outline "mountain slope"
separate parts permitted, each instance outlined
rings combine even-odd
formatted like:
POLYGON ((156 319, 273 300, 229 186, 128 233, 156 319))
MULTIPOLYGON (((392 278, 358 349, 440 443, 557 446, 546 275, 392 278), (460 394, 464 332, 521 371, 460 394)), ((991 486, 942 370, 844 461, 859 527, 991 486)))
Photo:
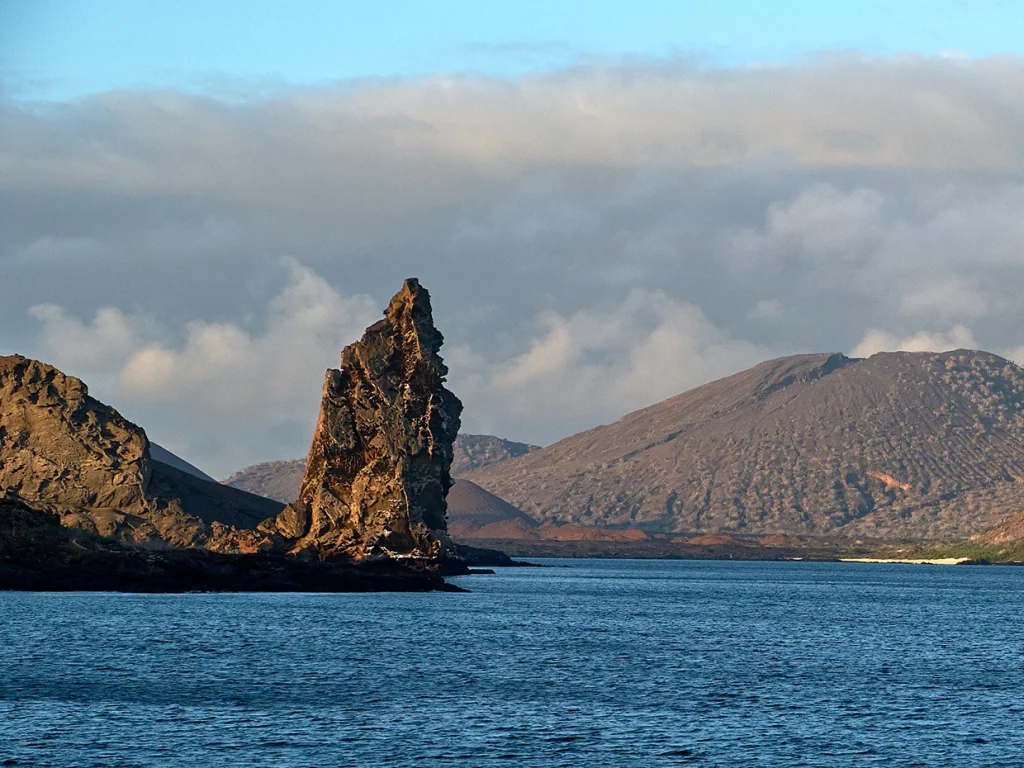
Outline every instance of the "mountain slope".
POLYGON ((452 476, 457 476, 512 458, 518 457, 540 449, 538 446, 512 441, 490 435, 460 434, 455 441, 453 461, 451 469, 452 476))
POLYGON ((539 520, 594 525, 638 524, 649 530, 692 532, 721 530, 795 534, 843 531, 857 535, 943 537, 978 532, 1020 506, 1024 473, 1024 371, 1001 357, 982 352, 960 350, 946 353, 882 353, 866 359, 849 359, 840 354, 802 355, 768 361, 741 373, 708 384, 527 455, 470 472, 466 477, 539 520))
POLYGON ((297 499, 306 465, 306 458, 271 461, 245 467, 221 482, 225 485, 285 503, 289 503, 297 499))
POLYGON ((150 441, 150 455, 153 460, 157 461, 197 478, 210 482, 217 482, 216 480, 185 460, 154 442, 150 441))
POLYGON ((538 523, 505 501, 469 481, 457 480, 448 493, 448 531, 452 537, 463 539, 477 536, 479 531, 487 529, 483 537, 496 538, 522 538, 521 532, 529 531, 538 527, 538 523), (503 535, 495 535, 499 531, 503 535))

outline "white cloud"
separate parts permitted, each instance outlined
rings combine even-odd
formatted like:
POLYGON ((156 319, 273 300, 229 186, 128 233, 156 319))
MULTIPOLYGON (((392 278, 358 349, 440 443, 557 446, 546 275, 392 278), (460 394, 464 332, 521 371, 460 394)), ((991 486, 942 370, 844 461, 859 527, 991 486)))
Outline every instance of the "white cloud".
POLYGON ((543 433, 565 435, 620 416, 720 376, 730 374, 772 355, 768 349, 731 337, 708 321, 698 306, 672 300, 662 292, 634 291, 619 305, 596 311, 581 311, 568 316, 548 313, 538 319, 543 332, 530 342, 526 351, 510 359, 491 363, 464 347, 454 351, 449 362, 474 373, 468 377, 453 375, 453 388, 467 401, 469 419, 478 420, 488 428, 516 436, 543 433), (495 403, 501 406, 495 415, 495 403))
POLYGON ((780 317, 784 314, 785 309, 781 302, 777 299, 762 299, 757 302, 746 316, 750 319, 755 320, 772 320, 780 317))
POLYGON ((919 332, 902 338, 885 330, 869 329, 858 344, 851 350, 850 355, 854 357, 868 357, 878 352, 888 351, 927 352, 938 352, 956 349, 974 349, 978 346, 971 329, 958 324, 945 333, 919 332))
POLYGON ((56 359, 62 360, 64 365, 87 370, 97 370, 120 362, 136 346, 138 327, 145 322, 139 317, 126 315, 117 308, 107 307, 97 310, 91 322, 84 322, 75 317, 67 315, 61 307, 53 304, 40 304, 29 307, 28 314, 44 324, 43 342, 56 359))
POLYGON ((318 391, 325 367, 336 365, 341 347, 361 336, 362 330, 382 313, 373 300, 363 295, 343 297, 311 270, 292 260, 288 262, 289 280, 280 293, 273 297, 267 308, 264 330, 256 334, 230 323, 193 322, 188 325, 186 342, 178 349, 155 344, 136 351, 119 375, 123 391, 142 400, 176 400, 187 397, 190 403, 201 402, 221 413, 245 413, 273 406, 291 407, 296 401, 309 402, 318 391))
POLYGON ((901 311, 906 314, 933 317, 979 318, 999 309, 993 302, 993 298, 980 288, 977 283, 967 278, 952 276, 921 285, 903 297, 900 304, 901 311))
MULTIPOLYGON (((47 360, 83 375, 116 372, 116 382, 93 393, 134 413, 153 406, 173 409, 177 423, 149 425, 151 436, 188 455, 202 452, 203 441, 216 443, 227 456, 245 455, 246 441, 266 444, 266 432, 282 421, 311 426, 316 416, 324 370, 337 366, 341 347, 359 337, 365 327, 381 316, 381 306, 365 295, 343 297, 310 269, 291 259, 286 262, 287 282, 269 302, 258 332, 230 323, 189 321, 181 345, 151 340, 154 336, 174 338, 174 330, 150 324, 145 336, 133 332, 131 320, 116 308, 102 308, 88 325, 52 305, 35 306, 30 313, 42 323, 42 342, 47 360), (210 435, 212 429, 226 434, 210 435)), ((225 471, 233 466, 211 459, 213 471, 225 471)), ((288 457, 296 451, 294 444, 281 449, 288 457)), ((309 440, 300 427, 299 441, 309 440)))
POLYGON ((1024 345, 1002 351, 1002 356, 1010 360, 1020 366, 1024 367, 1024 345))

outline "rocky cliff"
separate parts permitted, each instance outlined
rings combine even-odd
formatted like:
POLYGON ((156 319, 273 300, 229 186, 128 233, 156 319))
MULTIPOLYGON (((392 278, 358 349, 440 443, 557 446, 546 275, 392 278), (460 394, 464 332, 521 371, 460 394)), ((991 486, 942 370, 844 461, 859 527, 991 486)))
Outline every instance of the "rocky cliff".
POLYGON ((944 353, 881 353, 866 359, 851 359, 839 354, 802 355, 765 362, 747 371, 708 384, 543 449, 468 473, 468 478, 539 521, 596 526, 638 525, 649 531, 692 533, 719 531, 800 534, 843 533, 856 536, 954 538, 981 531, 1021 506, 1024 490, 1024 370, 997 355, 959 349, 944 353))
POLYGON ((124 541, 243 552, 270 549, 278 544, 267 533, 247 531, 282 510, 281 504, 195 477, 151 459, 149 442, 143 430, 89 395, 85 383, 50 366, 18 355, 0 357, 0 497, 19 498, 59 514, 63 524, 124 541))
POLYGON ((438 353, 444 338, 434 326, 429 294, 415 279, 409 279, 391 301, 382 320, 367 329, 361 340, 343 349, 340 369, 327 370, 322 403, 297 500, 277 517, 272 530, 295 543, 293 552, 314 551, 321 557, 344 555, 361 560, 396 556, 430 560, 456 556, 446 531, 445 498, 452 483, 450 471, 454 441, 460 424, 461 403, 444 385, 447 369, 438 353))

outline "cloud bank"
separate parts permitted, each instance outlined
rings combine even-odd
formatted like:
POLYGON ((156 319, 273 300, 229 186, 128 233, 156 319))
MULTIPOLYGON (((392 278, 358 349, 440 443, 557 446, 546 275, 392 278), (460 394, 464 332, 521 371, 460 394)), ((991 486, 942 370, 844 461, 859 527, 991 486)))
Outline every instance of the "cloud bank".
POLYGON ((153 438, 221 476, 250 461, 304 454, 315 417, 323 371, 381 310, 405 277, 418 276, 432 292, 437 322, 446 335, 452 389, 466 401, 465 428, 544 444, 771 356, 803 351, 871 351, 978 346, 1021 358, 1024 267, 1024 62, 1020 58, 865 57, 848 54, 777 67, 711 71, 672 61, 582 67, 510 80, 465 76, 361 82, 227 98, 162 91, 120 91, 58 104, 0 99, 0 347, 48 360, 88 380, 94 392, 146 427, 153 438))

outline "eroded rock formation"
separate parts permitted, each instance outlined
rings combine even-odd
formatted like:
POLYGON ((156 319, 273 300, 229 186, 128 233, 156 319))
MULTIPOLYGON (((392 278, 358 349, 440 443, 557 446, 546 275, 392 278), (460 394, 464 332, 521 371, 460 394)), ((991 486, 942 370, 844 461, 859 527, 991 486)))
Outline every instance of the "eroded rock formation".
POLYGON ((150 476, 148 441, 144 433, 113 410, 90 397, 84 383, 46 364, 16 355, 0 358, 0 485, 7 494, 38 500, 64 508, 109 508, 132 514, 149 510, 144 492, 150 476))
POLYGON ((323 399, 298 499, 278 516, 272 529, 295 543, 294 552, 314 552, 323 558, 343 554, 360 560, 394 556, 430 560, 455 557, 455 551, 446 532, 445 499, 451 483, 452 446, 460 425, 461 403, 444 385, 447 369, 438 353, 444 338, 434 326, 429 295, 416 279, 409 279, 391 301, 382 320, 367 329, 361 340, 343 349, 340 370, 328 369, 323 389, 323 399))
POLYGON ((266 532, 249 531, 281 509, 281 504, 197 478, 150 458, 150 444, 144 431, 109 407, 89 396, 85 383, 46 364, 17 355, 0 357, 0 497, 21 499, 60 515, 62 524, 126 542, 204 548, 227 552, 268 551, 284 545, 266 532))

